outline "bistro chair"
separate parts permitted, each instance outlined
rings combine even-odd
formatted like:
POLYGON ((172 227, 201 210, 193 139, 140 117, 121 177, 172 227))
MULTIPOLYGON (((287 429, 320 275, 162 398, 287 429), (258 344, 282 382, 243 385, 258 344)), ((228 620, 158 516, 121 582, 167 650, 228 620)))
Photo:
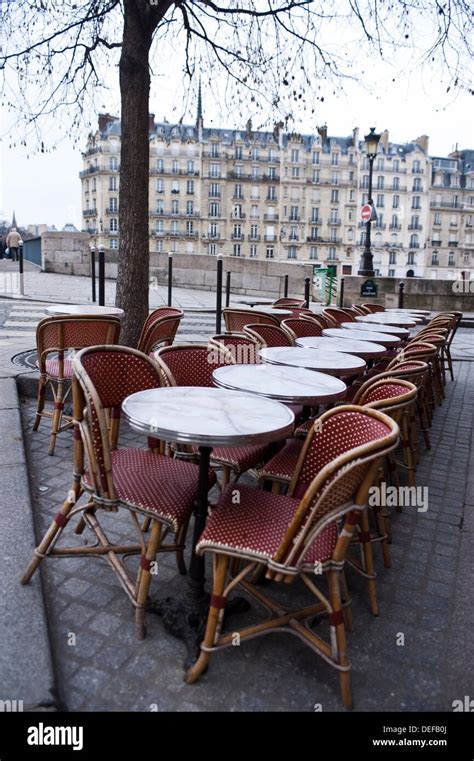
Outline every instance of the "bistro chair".
POLYGON ((289 318, 282 321, 281 327, 287 331, 294 341, 298 338, 310 336, 314 336, 318 337, 322 335, 322 328, 316 321, 291 318, 289 318))
POLYGON ((275 309, 280 309, 284 311, 289 311, 292 313, 292 317, 296 318, 300 317, 304 314, 311 315, 313 314, 312 310, 308 309, 305 307, 277 306, 275 309))
POLYGON ((290 333, 287 332, 284 327, 272 325, 249 324, 244 327, 244 333, 259 342, 262 346, 271 347, 294 346, 294 340, 290 333))
POLYGON ((241 486, 238 510, 233 502, 232 489, 228 488, 221 496, 197 545, 198 554, 208 553, 213 556, 213 586, 206 630, 199 659, 187 673, 186 681, 193 684, 206 669, 212 652, 232 645, 238 632, 240 642, 263 634, 280 631, 294 634, 338 671, 343 703, 346 708, 351 708, 350 665, 346 651, 346 625, 351 628, 351 610, 344 577, 344 560, 355 530, 366 531, 366 504, 369 490, 376 476, 380 459, 395 447, 398 439, 398 426, 393 420, 377 411, 348 406, 330 410, 323 415, 321 429, 308 436, 287 496, 276 495, 241 486), (222 630, 228 594, 239 585, 271 613, 261 622, 224 634, 222 630), (278 583, 292 584, 298 577, 316 598, 316 603, 296 610, 288 610, 267 594, 278 583), (327 615, 330 640, 323 639, 321 623, 317 635, 311 624, 318 614, 327 615), (270 584, 263 590, 247 579, 262 568, 270 584), (234 577, 228 574, 231 557, 240 560, 239 569, 234 577), (317 582, 324 575, 329 592, 324 594, 317 582))
POLYGON ((328 314, 324 313, 320 313, 316 314, 313 313, 312 315, 305 314, 301 315, 301 319, 309 320, 313 320, 317 322, 323 329, 330 328, 338 328, 339 324, 336 319, 328 314))
POLYGON ((262 363, 258 353, 261 346, 261 342, 251 337, 245 333, 226 333, 224 334, 218 334, 209 339, 208 346, 213 347, 217 345, 218 347, 222 346, 228 350, 232 355, 235 364, 253 364, 262 363))
POLYGON ((70 394, 72 373, 72 353, 80 349, 98 344, 112 345, 118 342, 121 324, 119 318, 111 316, 105 317, 81 315, 73 317, 66 315, 45 318, 38 323, 36 330, 37 362, 40 375, 38 388, 37 407, 33 430, 37 430, 43 417, 51 418, 51 433, 48 454, 54 455, 57 434, 72 426, 72 416, 64 414, 64 406, 70 394), (53 395, 53 410, 45 409, 47 389, 49 385, 53 395))
POLYGON ((368 314, 369 314, 369 309, 368 311, 366 307, 363 307, 359 305, 352 304, 351 309, 359 316, 364 316, 368 314))
POLYGON ((145 637, 145 608, 156 556, 160 552, 175 552, 180 573, 186 572, 183 556, 186 531, 198 494, 199 471, 196 464, 173 459, 139 447, 118 448, 120 413, 123 400, 132 393, 162 386, 163 382, 158 368, 150 358, 134 349, 123 347, 96 346, 81 351, 73 361, 76 422, 88 463, 87 470, 83 468, 80 455, 75 462, 75 469, 80 468, 81 490, 88 492, 88 501, 78 506, 74 499, 67 499, 42 540, 21 580, 26 585, 42 560, 49 557, 90 556, 107 560, 135 608, 136 633, 139 638, 145 637), (115 513, 120 510, 127 510, 139 541, 134 544, 117 544, 109 539, 99 519, 100 512, 115 513), (81 518, 77 534, 87 525, 96 539, 96 545, 55 546, 76 516, 81 518), (137 578, 133 579, 123 560, 129 555, 140 555, 137 578), (148 539, 143 527, 151 522, 148 539), (139 515, 145 516, 145 524, 140 526, 139 515), (163 542, 169 535, 173 537, 170 542, 163 542))
MULTIPOLYGON (((228 364, 235 364, 231 353, 229 349, 219 344, 215 346, 203 344, 191 344, 160 348, 155 355, 155 359, 161 370, 166 385, 177 386, 195 386, 214 387, 212 373, 217 367, 228 364)), ((268 444, 233 447, 217 447, 213 448, 210 459, 212 467, 222 470, 222 489, 228 484, 232 475, 236 481, 242 473, 254 467, 263 461, 267 455, 268 444)), ((197 446, 180 446, 177 451, 180 457, 190 457, 195 460, 198 456, 197 446)))
POLYGON ((162 306, 153 310, 148 316, 143 324, 139 341, 138 348, 143 344, 146 334, 149 329, 156 321, 164 318, 173 317, 181 320, 184 314, 183 310, 179 308, 166 306, 162 306))
POLYGON ((272 315, 253 309, 245 309, 225 308, 222 311, 227 332, 241 332, 247 324, 254 323, 279 326, 280 322, 277 318, 272 315))
POLYGON ((339 327, 342 322, 353 321, 345 311, 336 307, 328 307, 323 310, 324 316, 329 317, 335 321, 336 323, 335 327, 339 327))
POLYGON ((360 312, 352 307, 341 307, 341 311, 342 311, 346 314, 348 318, 347 321, 352 322, 356 322, 356 317, 361 316, 360 312))
POLYGON ((370 303, 365 303, 361 305, 363 308, 367 309, 369 313, 373 313, 382 312, 386 311, 384 306, 380 304, 370 303))
POLYGON ((138 350, 149 355, 162 346, 168 346, 172 345, 181 320, 180 316, 167 316, 165 317, 160 317, 150 324, 146 331, 142 333, 138 346, 138 350))

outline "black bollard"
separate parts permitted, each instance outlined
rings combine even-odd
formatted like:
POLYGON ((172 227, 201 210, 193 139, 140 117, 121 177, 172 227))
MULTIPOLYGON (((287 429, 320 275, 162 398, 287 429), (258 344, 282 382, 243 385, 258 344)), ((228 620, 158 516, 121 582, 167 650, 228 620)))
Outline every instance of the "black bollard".
POLYGON ((310 299, 310 285, 311 281, 310 277, 306 277, 305 280, 304 292, 305 306, 307 308, 309 307, 310 299))
POLYGON ((90 246, 91 264, 91 272, 92 294, 92 302, 95 303, 96 301, 96 265, 95 246, 90 246))
POLYGON ((287 298, 288 296, 289 281, 289 277, 288 274, 284 276, 284 297, 287 298))
POLYGON ((344 303, 344 278, 341 278, 340 282, 339 301, 339 307, 343 309, 344 303))
POLYGON ((398 308, 402 310, 404 303, 404 283, 400 281, 399 285, 398 302, 398 308))
POLYGON ((171 307, 172 305, 172 288, 173 258, 171 252, 168 255, 168 306, 171 307))
POLYGON ((216 334, 221 334, 222 303, 222 295, 223 273, 223 260, 221 255, 218 255, 217 260, 217 272, 216 295, 216 334))
POLYGON ((20 294, 24 296, 24 268, 23 263, 24 265, 23 254, 23 242, 21 239, 19 242, 19 267, 20 289, 20 294))
POLYGON ((231 271, 227 271, 226 280, 226 293, 225 304, 226 308, 228 308, 230 303, 230 298, 231 276, 231 271))
POLYGON ((98 290, 99 306, 105 306, 105 256, 104 247, 100 244, 98 251, 98 290))

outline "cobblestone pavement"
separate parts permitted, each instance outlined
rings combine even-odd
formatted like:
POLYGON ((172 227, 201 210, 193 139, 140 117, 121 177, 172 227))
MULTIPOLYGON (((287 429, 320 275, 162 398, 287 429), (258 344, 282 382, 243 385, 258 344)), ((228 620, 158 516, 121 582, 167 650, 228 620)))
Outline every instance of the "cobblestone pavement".
MULTIPOLYGON (((469 469, 469 458, 472 453, 472 415, 474 408, 474 363, 457 362, 455 382, 448 382, 446 400, 436 411, 431 435, 432 451, 423 451, 417 475, 418 485, 429 487, 429 507, 425 513, 409 507, 393 515, 392 569, 384 569, 376 550, 380 618, 373 618, 369 612, 363 580, 348 571, 349 586, 353 597, 354 631, 348 635, 348 652, 353 666, 352 681, 356 711, 452 711, 452 701, 474 693, 474 610, 471 603, 474 578, 474 468, 469 469)), ((196 685, 188 686, 183 683, 182 663, 184 652, 182 644, 164 631, 160 618, 148 615, 148 636, 143 642, 135 639, 131 605, 107 565, 91 558, 45 560, 42 570, 60 705, 69 710, 149 711, 155 706, 161 711, 313 711, 318 703, 324 711, 341 711, 337 673, 295 638, 269 635, 217 653, 211 659, 209 670, 196 685)), ((25 439, 28 452, 37 536, 41 537, 67 494, 71 475, 71 443, 69 433, 59 435, 55 457, 47 457, 47 425, 44 421, 36 434, 31 432, 34 404, 29 400, 23 403, 25 439)), ((159 556, 159 572, 153 582, 152 596, 179 590, 183 584, 171 556, 159 556)), ((103 522, 114 539, 133 535, 126 515, 105 516, 103 522)), ((298 583, 277 590, 283 599, 298 599, 306 594, 298 583)), ((123 426, 123 440, 140 447, 144 442, 123 426)), ((256 620, 255 603, 249 612, 238 617, 238 626, 256 620)), ((467 340, 472 349, 473 331, 465 331, 467 340)), ((318 625, 326 631, 324 620, 318 625)))

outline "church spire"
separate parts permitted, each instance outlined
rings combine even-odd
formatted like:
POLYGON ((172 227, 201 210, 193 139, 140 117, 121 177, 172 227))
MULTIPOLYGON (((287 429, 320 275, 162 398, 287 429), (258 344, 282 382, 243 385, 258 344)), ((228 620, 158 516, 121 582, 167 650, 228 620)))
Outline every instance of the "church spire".
POLYGON ((198 126, 202 125, 203 121, 202 104, 202 94, 201 81, 201 77, 199 77, 198 94, 197 110, 197 114, 196 125, 198 126))
POLYGON ((17 228, 16 216, 15 215, 15 210, 13 210, 13 214, 11 227, 13 227, 17 228))

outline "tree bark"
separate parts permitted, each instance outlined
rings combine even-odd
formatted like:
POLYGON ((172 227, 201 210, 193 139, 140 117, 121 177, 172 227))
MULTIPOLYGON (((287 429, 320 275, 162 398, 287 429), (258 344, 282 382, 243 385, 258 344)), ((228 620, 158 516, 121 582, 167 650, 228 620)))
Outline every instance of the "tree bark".
POLYGON ((125 311, 121 335, 121 344, 136 347, 142 325, 148 314, 149 294, 149 221, 148 217, 149 203, 149 93, 150 87, 149 54, 154 26, 150 17, 150 5, 144 0, 124 0, 124 26, 123 43, 119 67, 121 96, 121 155, 119 205, 120 248, 119 253, 116 299, 116 305, 125 311))

